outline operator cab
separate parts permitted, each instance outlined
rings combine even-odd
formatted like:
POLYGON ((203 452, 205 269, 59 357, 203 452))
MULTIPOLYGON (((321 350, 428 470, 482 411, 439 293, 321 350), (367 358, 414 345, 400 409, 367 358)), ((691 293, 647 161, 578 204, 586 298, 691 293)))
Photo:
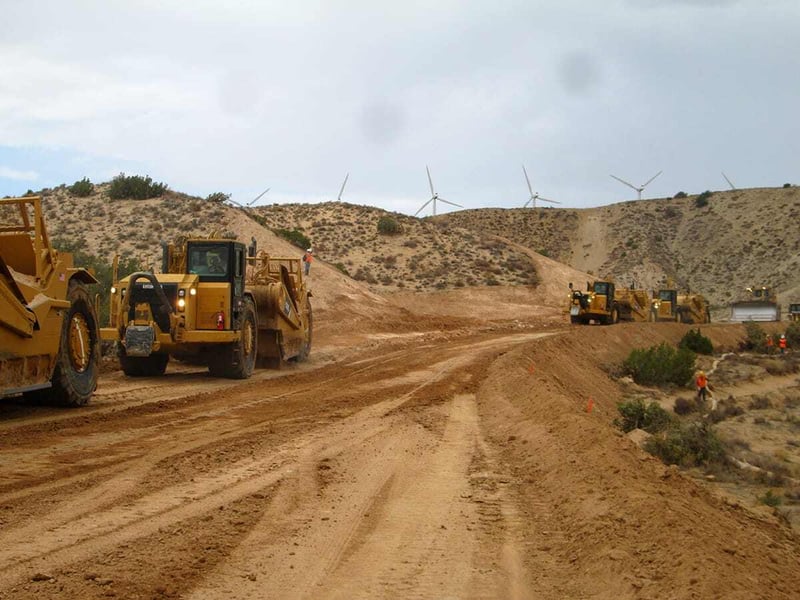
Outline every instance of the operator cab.
POLYGON ((613 294, 613 284, 606 282, 594 282, 593 291, 595 295, 612 296, 613 294))
POLYGON ((677 290, 659 290, 659 300, 662 302, 670 302, 674 306, 677 300, 677 290))

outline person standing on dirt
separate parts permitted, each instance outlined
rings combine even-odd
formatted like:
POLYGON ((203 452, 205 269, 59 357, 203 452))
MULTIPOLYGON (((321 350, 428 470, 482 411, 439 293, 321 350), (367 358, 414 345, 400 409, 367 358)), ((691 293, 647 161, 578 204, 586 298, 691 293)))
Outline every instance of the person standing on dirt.
POLYGON ((773 353, 774 343, 772 335, 767 335, 766 342, 767 351, 768 355, 773 353))
POLYGON ((785 336, 785 334, 781 334, 779 341, 780 354, 784 355, 787 347, 787 340, 785 336))
POLYGON ((708 390, 708 380, 706 375, 703 371, 699 371, 696 380, 697 391, 697 395, 698 401, 702 400, 702 403, 706 401, 708 390))
POLYGON ((302 259, 304 263, 304 275, 308 276, 309 274, 311 264, 313 260, 313 248, 308 248, 305 254, 302 259))

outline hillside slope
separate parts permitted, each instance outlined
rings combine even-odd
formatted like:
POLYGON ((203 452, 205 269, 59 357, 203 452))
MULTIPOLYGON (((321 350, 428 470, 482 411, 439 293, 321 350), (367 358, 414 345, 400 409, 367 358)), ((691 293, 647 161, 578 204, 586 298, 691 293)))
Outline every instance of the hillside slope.
POLYGON ((436 218, 453 225, 503 236, 544 253, 577 269, 605 277, 612 276, 619 282, 652 288, 670 276, 681 286, 705 293, 715 305, 725 305, 748 286, 765 285, 776 287, 784 304, 800 295, 800 189, 793 188, 734 190, 714 193, 703 207, 696 197, 634 201, 589 209, 484 209, 454 212, 436 218))

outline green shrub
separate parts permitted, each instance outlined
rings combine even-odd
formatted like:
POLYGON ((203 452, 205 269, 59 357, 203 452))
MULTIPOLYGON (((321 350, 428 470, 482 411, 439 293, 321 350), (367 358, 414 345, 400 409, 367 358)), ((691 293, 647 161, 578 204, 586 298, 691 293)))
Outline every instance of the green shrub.
POLYGON ((785 332, 785 336, 787 341, 787 345, 791 348, 800 348, 800 322, 794 321, 789 324, 785 332))
POLYGON ((784 183, 782 187, 785 189, 793 187, 792 186, 792 184, 790 183, 784 183))
POLYGON ((80 180, 75 182, 72 186, 69 186, 68 190, 71 195, 77 197, 87 197, 91 195, 94 191, 94 186, 87 177, 80 180))
POLYGON ((162 195, 168 190, 168 186, 163 183, 156 183, 148 176, 127 176, 121 172, 119 175, 113 178, 109 188, 109 197, 113 199, 135 199, 140 200, 158 197, 162 195))
POLYGON ((207 196, 205 200, 208 202, 217 203, 224 203, 230 200, 231 195, 220 192, 215 192, 207 196))
POLYGON ((377 223, 377 229, 378 233, 386 235, 395 235, 402 232, 402 227, 396 219, 387 215, 385 215, 380 217, 377 223))
POLYGON ((340 271, 340 272, 349 277, 350 275, 346 267, 343 263, 339 262, 338 263, 334 263, 334 267, 340 271))
POLYGON ((697 409, 697 404, 694 399, 681 397, 675 399, 673 408, 675 413, 679 415, 685 415, 691 413, 697 409))
POLYGON ((645 442, 645 449, 666 463, 689 467, 712 464, 725 464, 727 460, 723 445, 709 424, 702 422, 685 423, 674 423, 661 435, 654 436, 645 442))
POLYGON ((687 195, 684 191, 680 191, 674 195, 674 198, 677 199, 686 198, 687 196, 687 195))
POLYGON ((620 418, 615 419, 614 424, 626 433, 634 429, 642 429, 650 433, 656 433, 665 429, 672 422, 672 418, 667 411, 662 408, 658 403, 654 402, 647 404, 641 399, 631 401, 619 402, 617 408, 620 414, 620 418))
POLYGON ((692 379, 696 355, 686 347, 677 349, 665 343, 659 345, 644 349, 633 349, 623 363, 623 371, 633 377, 635 382, 644 385, 660 385, 673 384, 681 386, 685 385, 692 379))
POLYGON ((707 206, 709 202, 708 201, 713 194, 711 191, 708 190, 700 194, 699 194, 695 200, 695 207, 700 208, 707 206))
POLYGON ((758 498, 761 503, 774 508, 782 504, 782 500, 781 495, 773 494, 772 490, 768 490, 765 495, 758 498))
POLYGON ((679 342, 679 348, 686 348, 698 354, 710 355, 713 354, 713 345, 710 339, 702 334, 699 329, 688 331, 679 342))
POLYGON ((749 321, 744 324, 746 336, 744 343, 745 349, 764 353, 767 349, 767 335, 760 325, 752 321, 749 321))
POLYGON ((277 235, 285 239, 294 245, 304 250, 311 247, 311 243, 310 239, 297 229, 289 230, 287 229, 275 228, 271 230, 277 235))

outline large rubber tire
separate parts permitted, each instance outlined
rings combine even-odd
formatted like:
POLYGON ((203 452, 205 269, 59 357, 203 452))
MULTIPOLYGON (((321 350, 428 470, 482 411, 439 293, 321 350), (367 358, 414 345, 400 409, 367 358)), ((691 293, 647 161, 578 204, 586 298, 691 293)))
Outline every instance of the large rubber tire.
POLYGON ((296 362, 302 362, 308 359, 311 350, 313 334, 313 314, 310 300, 307 299, 307 303, 308 309, 307 313, 308 323, 304 342, 300 352, 296 358, 296 362))
POLYGON ((77 407, 87 404, 96 388, 99 369, 100 345, 96 314, 89 294, 84 285, 74 279, 69 285, 67 300, 71 303, 68 311, 63 320, 56 365, 51 382, 53 386, 43 394, 45 401, 64 406, 77 407))
POLYGON ((167 365, 169 361, 169 355, 164 353, 154 353, 146 357, 131 357, 127 356, 124 346, 118 345, 118 351, 121 368, 126 375, 131 377, 154 376, 161 376, 165 373, 167 365))
POLYGON ((249 379, 254 371, 257 354, 257 325, 255 311, 252 301, 246 300, 239 323, 241 334, 239 340, 231 344, 227 344, 223 350, 209 359, 209 372, 214 376, 236 379, 249 379))

